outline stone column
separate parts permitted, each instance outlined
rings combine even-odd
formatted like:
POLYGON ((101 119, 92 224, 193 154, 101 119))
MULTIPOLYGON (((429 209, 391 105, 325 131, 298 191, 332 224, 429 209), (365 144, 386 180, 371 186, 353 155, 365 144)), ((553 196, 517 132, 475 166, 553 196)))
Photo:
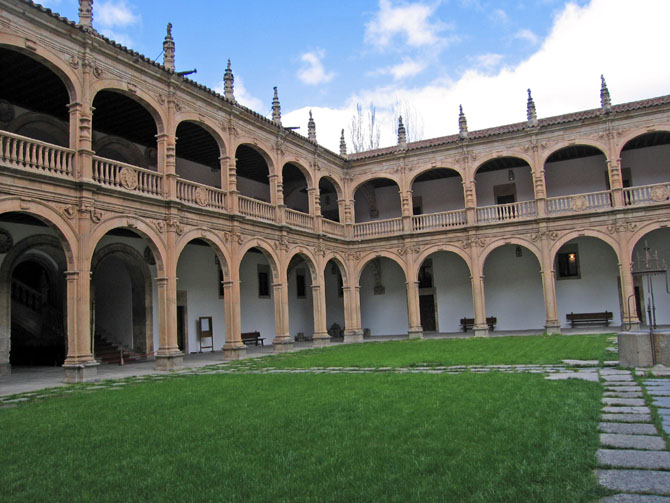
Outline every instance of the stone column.
POLYGON ((629 302, 629 299, 634 299, 634 283, 632 273, 632 262, 618 263, 621 284, 623 307, 622 320, 623 324, 628 326, 630 330, 640 330, 640 323, 635 306, 635 302, 629 302))
POLYGON ((180 350, 177 343, 176 310, 177 298, 176 300, 177 280, 176 275, 170 275, 166 277, 157 277, 156 280, 158 296, 158 318, 159 340, 159 348, 156 355, 156 370, 174 370, 183 368, 183 354, 180 350))
POLYGON ((275 325, 274 352, 279 353, 289 351, 293 348, 293 342, 290 336, 288 322, 288 292, 287 283, 279 281, 272 284, 273 288, 273 296, 275 315, 275 325))
POLYGON ((399 191, 401 202, 401 211, 403 226, 403 231, 406 233, 412 233, 412 219, 413 209, 412 190, 403 191, 401 190, 399 191))
POLYGON ((536 203, 537 208, 537 212, 538 218, 544 218, 547 214, 547 207, 546 190, 545 183, 544 170, 540 170, 540 172, 534 177, 534 195, 536 203))
POLYGON ((474 309, 474 321, 473 332, 476 337, 485 337, 489 335, 488 323, 486 321, 485 297, 484 288, 484 276, 479 274, 471 277, 474 309))
POLYGON ((314 323, 313 345, 316 347, 330 344, 329 343, 331 338, 327 331, 326 312, 325 285, 325 281, 323 277, 318 278, 318 283, 311 284, 312 292, 313 313, 314 323))
POLYGON ((363 342, 363 331, 361 326, 360 305, 360 287, 347 285, 343 287, 343 294, 345 318, 344 343, 350 343, 363 342))
POLYGON ((91 135, 92 121, 92 116, 91 107, 77 102, 68 104, 69 112, 69 122, 70 126, 69 143, 70 148, 75 149, 75 170, 74 175, 77 180, 89 182, 93 181, 93 156, 91 135))
POLYGON ((408 311, 409 331, 408 333, 409 339, 423 339, 423 331, 420 316, 419 293, 419 282, 414 280, 409 279, 406 283, 407 293, 408 311))
POLYGON ((97 374, 97 368, 98 364, 93 357, 91 347, 91 333, 90 276, 90 271, 86 269, 81 271, 66 271, 67 318, 66 325, 68 348, 68 353, 63 366, 65 373, 64 381, 68 383, 82 382, 91 378, 97 374))
POLYGON ((247 346, 241 341, 241 329, 240 322, 241 318, 240 305, 240 281, 237 279, 233 280, 223 281, 224 293, 226 338, 223 348, 223 354, 224 360, 237 360, 243 358, 246 354, 247 346))
POLYGON ((557 303, 555 285, 555 272, 551 258, 545 253, 543 253, 543 262, 541 272, 544 296, 546 315, 546 320, 545 329, 548 334, 561 334, 561 324, 558 318, 557 303))
POLYGON ((476 207, 476 200, 475 181, 463 181, 464 197, 466 216, 466 220, 468 227, 477 224, 476 207))
POLYGON ((618 156, 607 159, 610 189, 612 197, 612 206, 616 208, 625 206, 623 183, 620 164, 621 160, 618 156))
POLYGON ((309 205, 309 212, 313 217, 314 226, 313 227, 314 232, 318 234, 322 232, 322 220, 320 198, 320 193, 318 189, 314 188, 307 189, 309 205))

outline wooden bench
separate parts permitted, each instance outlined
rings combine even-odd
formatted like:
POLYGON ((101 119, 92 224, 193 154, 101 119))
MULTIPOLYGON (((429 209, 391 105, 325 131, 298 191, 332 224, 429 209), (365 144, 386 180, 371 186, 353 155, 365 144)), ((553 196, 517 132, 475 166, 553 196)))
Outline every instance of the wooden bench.
POLYGON ((566 315, 566 319, 571 323, 571 327, 574 328, 576 324, 603 324, 607 327, 613 316, 611 312, 606 311, 604 312, 582 313, 574 313, 572 312, 566 315))
MULTIPOLYGON (((469 329, 472 329, 474 325, 474 318, 461 318, 460 322, 463 332, 465 332, 469 329)), ((497 317, 487 317, 486 320, 490 330, 493 331, 497 322, 497 317)))
POLYGON ((261 346, 264 346, 264 342, 265 338, 260 337, 260 333, 257 331, 252 332, 241 333, 242 342, 245 344, 248 342, 254 342, 257 347, 260 341, 261 346))

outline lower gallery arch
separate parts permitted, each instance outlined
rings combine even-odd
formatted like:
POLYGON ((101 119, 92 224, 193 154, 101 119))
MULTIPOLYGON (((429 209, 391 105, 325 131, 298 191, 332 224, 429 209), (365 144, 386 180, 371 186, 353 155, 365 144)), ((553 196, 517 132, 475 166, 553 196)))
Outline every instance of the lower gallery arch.
POLYGON ((251 247, 244 255, 240 263, 240 282, 241 334, 259 331, 260 337, 265 338, 264 343, 268 344, 273 342, 276 334, 273 283, 275 281, 273 273, 274 266, 264 251, 257 247, 251 247))
POLYGON ((359 282, 360 290, 360 301, 361 325, 365 335, 378 336, 386 336, 407 334, 409 328, 406 278, 402 267, 394 261, 386 257, 379 256, 370 260, 361 271, 359 282))
POLYGON ((11 373, 11 366, 32 365, 62 365, 67 354, 66 311, 66 295, 65 272, 68 268, 66 253, 55 229, 43 221, 25 213, 11 212, 0 215, 0 235, 2 239, 2 256, 0 270, 0 375, 11 373))
POLYGON ((506 244, 495 249, 487 255, 483 270, 486 317, 496 317, 496 323, 495 330, 535 330, 543 332, 546 319, 546 315, 540 267, 537 257, 529 249, 517 244, 506 244))
POLYGON ((569 313, 591 313, 608 311, 612 313, 612 324, 617 325, 621 324, 621 291, 617 256, 613 249, 606 242, 594 237, 583 236, 570 240, 559 248, 554 258, 555 283, 558 318, 563 327, 571 327, 571 323, 566 318, 569 313))
POLYGON ((179 349, 186 354, 201 351, 203 346, 205 351, 220 350, 224 345, 226 338, 225 307, 224 300, 225 294, 223 285, 224 277, 227 277, 227 264, 223 263, 212 245, 205 239, 198 238, 190 240, 182 250, 177 263, 177 335, 179 349), (211 337, 208 336, 211 329, 211 337))
POLYGON ((159 345, 158 336, 158 312, 156 282, 156 258, 147 240, 128 228, 116 228, 107 232, 97 243, 91 263, 91 300, 92 310, 91 321, 93 332, 93 351, 97 359, 103 362, 114 363, 119 362, 122 353, 124 360, 138 360, 152 358, 159 345))
MULTIPOLYGON (((660 274, 647 277, 635 275, 633 279, 634 293, 634 299, 625 299, 625 302, 629 303, 633 312, 637 311, 638 317, 641 323, 647 326, 655 321, 656 326, 670 326, 670 296, 665 275, 660 274)), ((634 272, 647 268, 652 269, 660 269, 670 264, 670 229, 666 227, 653 230, 643 235, 633 246, 632 257, 634 272)))
POLYGON ((472 287, 469 268, 464 259, 455 253, 446 251, 437 251, 425 258, 418 271, 419 291, 419 303, 421 323, 424 332, 436 332, 447 333, 460 331, 460 318, 474 318, 472 295, 472 287))
POLYGON ((312 274, 313 267, 308 263, 306 258, 301 254, 296 254, 291 260, 288 266, 287 272, 289 313, 289 333, 296 341, 303 340, 312 336, 315 331, 313 307, 314 302, 311 285, 316 279, 312 274))
POLYGON ((327 263, 324 272, 324 280, 326 311, 326 325, 330 336, 335 338, 342 339, 344 334, 345 327, 344 300, 344 283, 343 272, 344 268, 342 264, 339 260, 332 258, 327 263))

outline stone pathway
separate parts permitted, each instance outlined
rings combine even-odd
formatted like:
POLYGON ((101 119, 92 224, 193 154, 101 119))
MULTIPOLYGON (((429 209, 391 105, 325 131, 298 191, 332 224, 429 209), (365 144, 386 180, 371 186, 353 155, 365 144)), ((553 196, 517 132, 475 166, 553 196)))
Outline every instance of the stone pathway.
MULTIPOLYGON (((643 388, 635 381, 631 372, 627 370, 601 369, 599 372, 605 388, 601 418, 599 426, 601 447, 597 452, 598 465, 597 476, 601 485, 619 493, 602 499, 600 503, 670 503, 670 452, 667 448, 665 440, 652 422, 651 411, 644 398, 643 388)), ((654 392, 660 401, 654 400, 654 405, 668 407, 664 428, 667 432, 670 428, 670 380, 654 379, 643 382, 650 394, 654 392)))

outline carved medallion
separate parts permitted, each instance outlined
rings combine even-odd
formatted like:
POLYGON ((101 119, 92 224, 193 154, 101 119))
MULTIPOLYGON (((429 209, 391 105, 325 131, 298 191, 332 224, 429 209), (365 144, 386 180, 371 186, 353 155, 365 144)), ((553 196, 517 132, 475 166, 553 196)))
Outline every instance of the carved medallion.
POLYGON ((650 195, 651 199, 656 202, 661 202, 667 200, 670 194, 668 190, 665 186, 658 186, 651 189, 650 195))
POLYGON ((136 189, 138 184, 136 171, 129 167, 124 167, 120 170, 119 175, 120 183, 125 189, 132 190, 136 189))
POLYGON ((208 194, 206 189, 202 187, 198 187, 195 192, 195 200, 198 205, 203 206, 207 206, 207 205, 209 201, 208 194))
POLYGON ((588 205, 587 199, 582 196, 576 196, 571 199, 570 207, 571 206, 572 211, 580 212, 586 210, 588 205))
POLYGON ((10 250, 13 245, 13 239, 10 233, 5 228, 0 228, 0 253, 6 253, 10 250))

